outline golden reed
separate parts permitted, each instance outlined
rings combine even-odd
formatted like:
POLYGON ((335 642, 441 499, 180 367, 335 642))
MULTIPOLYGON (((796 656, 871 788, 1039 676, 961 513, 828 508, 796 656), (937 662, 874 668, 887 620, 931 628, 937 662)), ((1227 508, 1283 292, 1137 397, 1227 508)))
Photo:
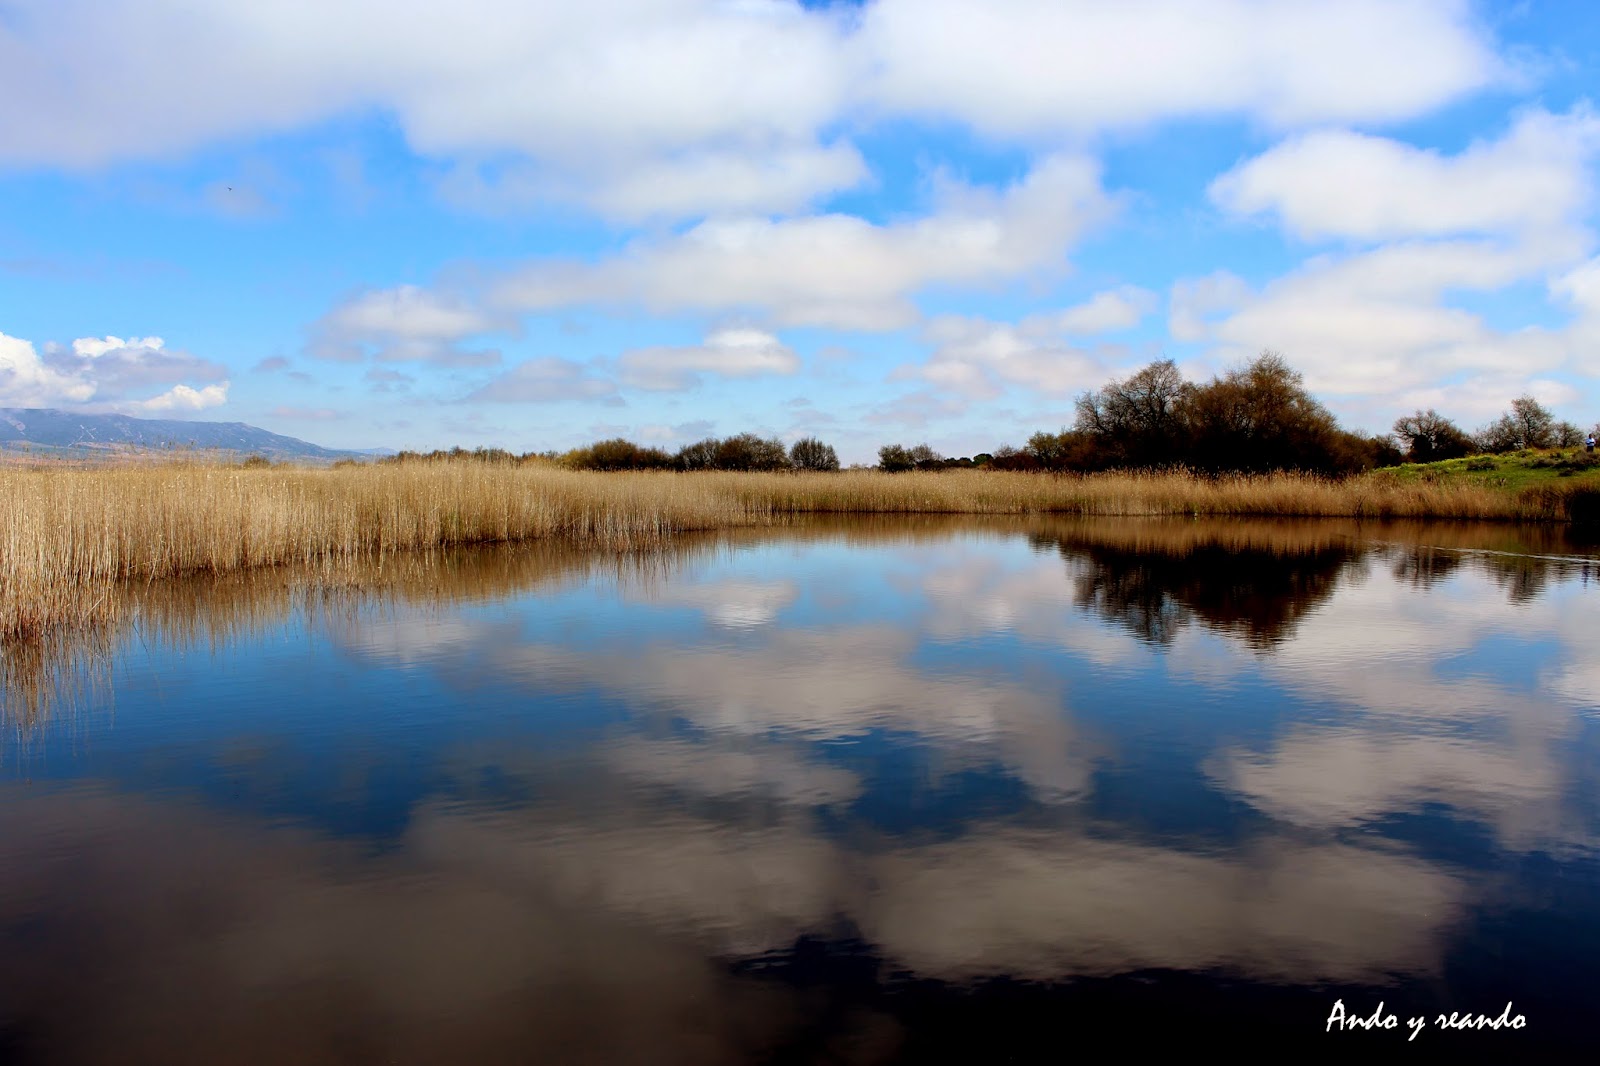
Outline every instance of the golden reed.
POLYGON ((1474 484, 1402 482, 1378 476, 1337 481, 1297 474, 1205 479, 1176 474, 1112 474, 1084 476, 956 471, 891 475, 867 471, 828 474, 752 473, 602 473, 569 471, 547 466, 439 461, 320 469, 292 467, 254 468, 197 463, 101 468, 32 467, 0 470, 0 640, 106 621, 119 585, 198 573, 221 574, 288 563, 323 567, 332 581, 347 563, 379 561, 396 553, 459 545, 560 538, 576 547, 646 549, 682 532, 784 524, 809 514, 928 514, 1225 515, 1558 520, 1566 517, 1564 494, 1548 491, 1519 496, 1474 484))

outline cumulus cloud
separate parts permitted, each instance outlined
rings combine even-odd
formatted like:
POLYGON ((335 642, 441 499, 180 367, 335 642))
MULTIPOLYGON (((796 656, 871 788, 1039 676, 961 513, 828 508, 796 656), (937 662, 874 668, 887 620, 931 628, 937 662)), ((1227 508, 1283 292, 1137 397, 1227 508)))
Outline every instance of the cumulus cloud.
POLYGON ((1155 309, 1158 301, 1154 293, 1136 286, 1128 285, 1095 294, 1090 300, 1059 312, 1035 317, 1024 323, 1025 327, 1034 324, 1039 328, 1055 330, 1067 334, 1095 334, 1129 329, 1136 325, 1155 309))
POLYGON ((286 0, 261 9, 219 4, 66 1, 25 5, 27 14, 0 27, 0 95, 35 100, 37 106, 9 112, 0 131, 0 159, 89 167, 120 159, 174 156, 220 139, 292 129, 374 106, 394 116, 411 146, 424 155, 473 167, 482 160, 510 158, 536 164, 535 192, 628 213, 743 205, 765 210, 790 206, 861 177, 850 146, 820 144, 816 132, 843 113, 847 77, 837 18, 790 2, 722 3, 715 0, 616 0, 554 7, 495 0, 465 0, 445 8, 409 7, 401 18, 382 0, 286 0), (633 175, 652 172, 666 179, 655 189, 633 175))
POLYGON ((976 396, 996 397, 1009 385, 1063 396, 1098 384, 1110 359, 1106 349, 1092 352, 1068 342, 1070 336, 1126 330, 1136 325, 1157 306, 1156 294, 1131 285, 1098 293, 1085 303, 1062 310, 1031 315, 1015 323, 952 315, 934 317, 924 329, 923 337, 936 347, 931 357, 922 366, 901 368, 900 375, 914 375, 949 389, 976 396))
POLYGON ((577 400, 596 400, 613 404, 622 404, 614 383, 593 373, 581 364, 557 357, 541 357, 524 361, 467 396, 466 403, 541 403, 577 400))
POLYGON ((1019 325, 958 316, 939 316, 929 324, 924 335, 936 345, 935 353, 915 373, 943 388, 973 396, 992 397, 1000 394, 1005 386, 1015 385, 1046 392, 1067 394, 1095 385, 1103 377, 1104 364, 1083 351, 1019 325))
POLYGON ((1309 240, 1341 239, 1376 244, 1361 252, 1318 256, 1255 291, 1228 273, 1180 281, 1172 290, 1170 329, 1177 340, 1212 342, 1214 355, 1237 359, 1266 347, 1286 351, 1314 391, 1348 398, 1347 406, 1384 422, 1415 406, 1436 406, 1462 417, 1487 417, 1542 380, 1546 396, 1574 399, 1549 376, 1575 364, 1600 331, 1585 263, 1595 240, 1587 225, 1592 200, 1594 159, 1600 154, 1600 118, 1586 105, 1562 115, 1536 109, 1521 114, 1500 139, 1478 142, 1451 156, 1351 131, 1329 130, 1294 137, 1217 179, 1209 191, 1226 212, 1273 215, 1288 233, 1309 240), (1565 326, 1499 327, 1465 302, 1470 296, 1530 282, 1544 282, 1554 303, 1574 312, 1565 326))
POLYGON ((1447 236, 1473 233, 1514 235, 1560 227, 1588 208, 1593 193, 1588 168, 1600 145, 1600 119, 1586 105, 1561 116, 1537 109, 1524 113, 1501 140, 1476 143, 1452 157, 1385 138, 1344 130, 1321 130, 1294 137, 1216 179, 1208 190, 1213 201, 1228 212, 1241 215, 1272 214, 1290 232, 1303 239, 1346 238, 1371 241, 1420 236, 1447 236))
POLYGON ((1097 164, 1083 157, 1057 156, 1042 160, 1023 180, 1003 190, 981 190, 946 182, 936 211, 923 217, 879 225, 841 213, 776 220, 749 217, 708 220, 676 236, 636 240, 621 255, 593 264, 547 261, 534 264, 498 286, 492 302, 508 310, 527 311, 582 304, 638 304, 651 311, 762 312, 779 325, 807 325, 869 330, 898 328, 918 319, 910 297, 927 286, 992 283, 1062 266, 1067 249, 1086 229, 1111 217, 1117 203, 1101 189, 1097 164))
POLYGON ((138 413, 204 409, 225 403, 229 386, 226 367, 183 352, 167 350, 162 337, 78 338, 69 347, 48 342, 41 352, 28 340, 0 334, 0 405, 42 407, 83 405, 99 410, 115 410, 138 413), (187 382, 210 383, 197 388, 187 382))
POLYGON ((702 345, 683 347, 656 347, 632 350, 623 354, 618 361, 624 384, 651 390, 674 391, 689 388, 699 383, 699 372, 705 372, 727 377, 794 374, 800 367, 799 357, 775 336, 765 331, 748 328, 728 328, 711 333, 702 345))
POLYGON ((1564 235, 1544 243, 1512 246, 1500 242, 1471 240, 1402 242, 1353 255, 1316 258, 1255 292, 1242 285, 1192 282, 1186 291, 1174 291, 1174 320, 1188 337, 1210 341, 1217 356, 1237 361, 1268 347, 1286 352, 1314 392, 1369 403, 1380 397, 1396 409, 1377 412, 1390 418, 1444 389, 1455 389, 1463 400, 1474 396, 1473 380, 1505 391, 1485 411, 1475 407, 1462 413, 1476 416, 1500 409, 1533 379, 1563 368, 1579 351, 1580 331, 1534 326, 1506 329, 1494 326, 1481 315, 1449 302, 1454 293, 1490 292, 1517 281, 1548 274, 1581 255, 1580 235, 1564 235), (1211 308, 1231 300, 1236 305, 1210 320, 1202 320, 1195 309, 1211 297, 1211 308))
POLYGON ((801 211, 827 191, 855 186, 868 178, 866 163, 852 144, 836 143, 831 145, 782 147, 765 152, 696 151, 678 157, 646 160, 602 182, 563 175, 533 163, 492 168, 480 165, 460 165, 449 171, 439 183, 440 194, 457 206, 487 213, 501 213, 532 207, 552 199, 586 203, 607 217, 637 223, 656 217, 692 217, 712 210, 734 214, 801 211))
POLYGON ((46 365, 31 342, 0 333, 0 396, 7 406, 51 406, 58 403, 82 403, 92 398, 95 390, 92 383, 72 377, 46 365))
POLYGON ((164 412, 201 410, 223 404, 227 401, 228 382, 217 385, 211 385, 197 390, 181 384, 162 394, 146 400, 133 402, 128 405, 132 409, 143 412, 164 412))
POLYGON ((469 367, 492 365, 501 362, 498 350, 468 350, 460 343, 473 336, 506 330, 511 324, 490 316, 459 298, 452 298, 410 284, 366 292, 339 305, 312 326, 307 352, 316 358, 340 362, 360 362, 369 357, 385 362, 423 362, 438 366, 469 367))
POLYGON ((454 196, 573 200, 616 216, 791 210, 861 180, 864 170, 852 144, 826 135, 857 113, 953 119, 990 136, 1055 137, 1194 115, 1238 114, 1277 123, 1386 121, 1416 115, 1505 76, 1491 41, 1465 2, 1414 0, 1266 5, 1252 0, 1151 0, 1115 5, 1055 0, 877 0, 858 11, 807 7, 793 0, 605 0, 561 6, 478 0, 396 13, 384 0, 288 0, 264 6, 155 0, 18 0, 16 16, 0 26, 0 96, 33 101, 0 117, 0 163, 92 167, 127 159, 172 158, 220 141, 305 127, 372 108, 392 116, 414 150, 455 167, 445 187, 454 196), (484 174, 487 161, 506 161, 505 173, 484 174))
POLYGON ((1032 137, 1144 124, 1181 116, 1244 114, 1279 125, 1392 120, 1424 112, 1510 75, 1465 0, 1348 0, 1276 4, 1245 0, 1134 0, 1110 5, 1090 0, 879 0, 866 6, 858 39, 870 98, 882 111, 957 118, 988 133, 1032 137))
POLYGON ((1551 281, 1550 285, 1552 294, 1562 300, 1591 323, 1600 323, 1600 258, 1592 258, 1551 281))

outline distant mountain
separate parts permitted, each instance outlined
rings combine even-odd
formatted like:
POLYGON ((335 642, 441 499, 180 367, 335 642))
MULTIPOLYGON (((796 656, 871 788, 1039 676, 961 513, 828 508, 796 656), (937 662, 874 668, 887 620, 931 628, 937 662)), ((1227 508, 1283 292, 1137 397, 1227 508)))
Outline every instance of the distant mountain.
POLYGON ((112 414, 87 414, 54 409, 0 408, 0 449, 13 452, 23 450, 75 457, 102 455, 122 449, 227 451, 243 456, 258 455, 271 459, 328 460, 374 454, 323 448, 295 438, 273 433, 247 424, 138 418, 112 414))

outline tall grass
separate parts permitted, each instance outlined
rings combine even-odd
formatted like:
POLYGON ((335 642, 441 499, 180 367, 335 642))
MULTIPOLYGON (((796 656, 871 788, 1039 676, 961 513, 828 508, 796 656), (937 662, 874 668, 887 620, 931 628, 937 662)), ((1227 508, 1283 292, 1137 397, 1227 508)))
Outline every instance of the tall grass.
POLYGON ((456 545, 558 538, 576 547, 649 548, 685 531, 778 525, 812 514, 918 514, 1239 515, 1556 520, 1568 517, 1569 495, 1547 490, 1520 496, 1478 485, 1367 478, 1336 481, 1288 474, 1207 480, 1172 474, 1117 474, 1082 477, 961 471, 903 474, 586 473, 535 466, 435 462, 338 468, 245 468, 199 463, 104 469, 36 468, 0 470, 0 639, 104 622, 116 611, 118 585, 196 573, 220 574, 287 563, 321 567, 330 577, 356 562, 380 562, 401 553, 456 545))

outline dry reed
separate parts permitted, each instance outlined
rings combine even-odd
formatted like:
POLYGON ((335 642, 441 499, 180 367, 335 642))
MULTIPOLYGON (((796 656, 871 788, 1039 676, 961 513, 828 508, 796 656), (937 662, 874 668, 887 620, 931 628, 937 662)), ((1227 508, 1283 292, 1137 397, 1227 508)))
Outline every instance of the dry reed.
POLYGON ((812 514, 896 514, 1255 515, 1370 518, 1561 519, 1565 503, 1557 493, 1521 497, 1466 483, 1405 483, 1373 477, 1338 481, 1292 475, 1205 479, 1169 474, 1120 474, 1083 477, 955 471, 921 474, 592 473, 537 467, 448 461, 322 469, 281 467, 254 469, 196 463, 101 469, 51 468, 0 470, 0 639, 36 637, 56 628, 92 626, 113 618, 119 585, 197 573, 220 574, 286 564, 319 566, 331 579, 354 563, 379 563, 399 553, 460 545, 558 538, 578 548, 648 549, 684 532, 776 525, 812 514))

